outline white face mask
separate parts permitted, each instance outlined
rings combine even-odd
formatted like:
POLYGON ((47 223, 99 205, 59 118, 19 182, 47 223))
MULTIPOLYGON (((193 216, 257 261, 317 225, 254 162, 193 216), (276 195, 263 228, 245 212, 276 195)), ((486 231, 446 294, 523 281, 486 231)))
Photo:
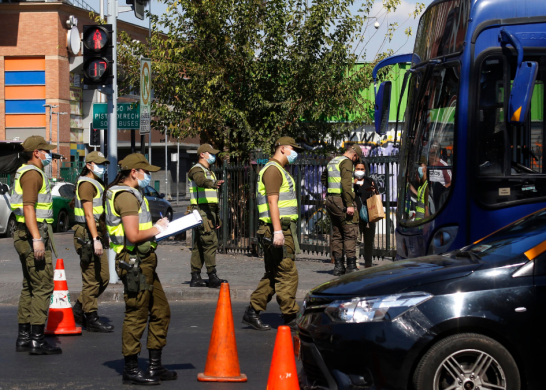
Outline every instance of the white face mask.
POLYGON ((102 164, 98 165, 94 163, 92 165, 92 170, 94 174, 98 177, 102 179, 105 171, 105 166, 102 164))
POLYGON ((365 176, 365 172, 363 171, 356 171, 355 170, 354 175, 357 179, 361 179, 365 176))

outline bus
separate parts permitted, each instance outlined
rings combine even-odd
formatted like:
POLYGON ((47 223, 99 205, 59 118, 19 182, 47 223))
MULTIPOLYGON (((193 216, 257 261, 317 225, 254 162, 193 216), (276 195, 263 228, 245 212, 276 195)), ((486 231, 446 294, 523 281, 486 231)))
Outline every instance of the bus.
MULTIPOLYGON (((377 72, 383 67, 399 63, 411 63, 409 70, 405 73, 401 97, 407 89, 408 98, 400 140, 400 167, 397 181, 398 195, 396 238, 397 259, 442 253, 464 247, 537 210, 546 207, 546 167, 543 163, 543 143, 546 133, 544 114, 546 103, 544 83, 546 79, 546 0, 435 0, 426 10, 420 19, 413 53, 393 56, 380 61, 373 70, 374 84, 377 88, 377 72)), ((384 81, 375 92, 375 126, 379 135, 387 132, 390 101, 390 81, 384 81)))

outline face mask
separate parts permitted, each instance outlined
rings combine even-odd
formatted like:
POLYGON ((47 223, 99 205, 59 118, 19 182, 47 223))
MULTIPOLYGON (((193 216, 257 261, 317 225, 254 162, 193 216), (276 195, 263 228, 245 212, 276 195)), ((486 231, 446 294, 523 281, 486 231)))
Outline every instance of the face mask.
POLYGON ((362 179, 364 177, 365 173, 364 171, 356 171, 355 170, 354 175, 357 179, 362 179))
POLYGON ((102 163, 101 165, 93 164, 93 166, 92 172, 100 178, 104 177, 103 176, 105 171, 105 167, 102 163))
POLYGON ((424 168, 420 167, 418 169, 419 178, 423 178, 423 169, 424 168))
POLYGON ((144 174, 144 178, 145 179, 141 180, 137 178, 138 182, 138 186, 141 188, 144 188, 148 186, 151 180, 151 176, 149 174, 143 173, 144 174))
POLYGON ((46 159, 41 161, 44 167, 48 166, 52 161, 52 155, 51 153, 47 153, 43 152, 46 156, 46 159))
POLYGON ((216 156, 213 154, 209 153, 209 158, 206 159, 206 160, 209 164, 213 164, 216 160, 216 156))
POLYGON ((290 164, 291 164, 297 159, 298 155, 297 151, 291 150, 291 154, 287 156, 288 162, 290 164))

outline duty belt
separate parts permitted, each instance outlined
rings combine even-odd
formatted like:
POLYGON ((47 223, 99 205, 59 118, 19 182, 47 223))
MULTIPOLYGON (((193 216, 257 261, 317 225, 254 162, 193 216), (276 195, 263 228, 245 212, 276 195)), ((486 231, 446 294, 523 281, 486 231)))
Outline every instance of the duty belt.
MULTIPOLYGON (((22 222, 17 222, 17 228, 20 229, 28 230, 26 223, 22 222)), ((47 222, 37 222, 38 227, 42 226, 47 227, 47 222)))

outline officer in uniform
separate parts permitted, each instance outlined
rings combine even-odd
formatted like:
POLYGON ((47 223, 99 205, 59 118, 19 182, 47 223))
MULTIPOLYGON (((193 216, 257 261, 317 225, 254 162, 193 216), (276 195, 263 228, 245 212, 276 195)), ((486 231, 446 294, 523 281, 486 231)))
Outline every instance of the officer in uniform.
POLYGON ((15 351, 22 352, 28 351, 31 355, 60 354, 62 350, 47 343, 44 336, 45 323, 51 296, 53 292, 53 273, 52 256, 50 246, 53 236, 51 225, 53 221, 53 207, 50 184, 44 172, 43 168, 51 163, 52 159, 50 151, 56 147, 47 143, 42 136, 31 136, 24 141, 22 145, 24 151, 22 155, 28 161, 17 170, 13 191, 11 197, 11 207, 16 217, 17 223, 17 229, 14 235, 14 245, 19 255, 23 272, 23 287, 19 301, 18 314, 19 332, 15 351))
POLYGON ((163 368, 161 361, 161 353, 166 341, 170 319, 170 308, 165 294, 156 272, 157 261, 155 236, 165 230, 169 223, 168 218, 162 218, 153 226, 148 202, 138 189, 142 189, 149 185, 151 178, 150 172, 159 171, 159 167, 151 165, 141 153, 135 153, 128 156, 120 162, 121 170, 105 192, 104 198, 105 220, 110 240, 110 246, 116 253, 116 270, 124 285, 125 315, 122 330, 122 352, 125 358, 125 365, 123 373, 123 383, 143 385, 158 384, 160 380, 173 380, 177 378, 177 373, 163 368), (141 338, 148 322, 147 347, 149 351, 149 364, 147 372, 138 368, 138 355, 141 350, 141 338))
POLYGON ((195 243, 192 251, 191 262, 191 276, 190 287, 207 287, 206 283, 201 277, 201 269, 206 263, 207 273, 209 277, 208 287, 213 288, 219 288, 222 283, 227 283, 227 281, 218 278, 216 270, 216 255, 218 244, 217 230, 222 225, 218 213, 218 189, 225 182, 222 180, 216 180, 215 174, 210 170, 210 166, 216 161, 216 154, 220 151, 215 149, 209 144, 203 144, 198 148, 197 153, 199 157, 198 163, 193 166, 188 175, 190 187, 190 200, 192 208, 198 210, 203 220, 203 224, 198 228, 194 230, 195 234, 195 243))
POLYGON ((102 178, 109 162, 101 152, 90 152, 86 157, 86 164, 78 180, 76 188, 75 209, 74 243, 76 251, 80 256, 80 264, 82 275, 82 291, 73 308, 74 315, 77 323, 86 325, 87 331, 105 333, 112 332, 114 327, 101 322, 98 315, 98 298, 105 290, 109 283, 108 251, 103 250, 104 233, 99 227, 98 222, 103 212, 103 205, 102 201, 104 189, 102 178))
POLYGON ((296 318, 299 308, 295 298, 298 284, 298 274, 295 262, 295 254, 299 253, 299 245, 296 233, 296 223, 298 219, 298 201, 296 195, 296 182, 284 168, 288 164, 293 163, 302 150, 291 137, 281 137, 275 144, 275 154, 258 174, 257 202, 259 217, 259 227, 257 234, 264 251, 265 273, 251 297, 250 304, 245 312, 242 322, 258 330, 265 331, 271 329, 270 325, 262 323, 258 313, 266 309, 267 304, 276 293, 285 324, 296 330, 296 318))
POLYGON ((322 184, 327 187, 327 198, 325 203, 330 219, 332 226, 331 248, 335 261, 335 265, 333 275, 338 276, 358 270, 356 263, 356 243, 358 236, 358 213, 355 206, 355 195, 353 185, 353 178, 354 166, 361 161, 362 153, 360 146, 356 145, 349 145, 342 156, 335 157, 328 163, 327 168, 322 174, 321 179, 322 184), (343 255, 344 249, 347 259, 347 269, 345 266, 343 255))

